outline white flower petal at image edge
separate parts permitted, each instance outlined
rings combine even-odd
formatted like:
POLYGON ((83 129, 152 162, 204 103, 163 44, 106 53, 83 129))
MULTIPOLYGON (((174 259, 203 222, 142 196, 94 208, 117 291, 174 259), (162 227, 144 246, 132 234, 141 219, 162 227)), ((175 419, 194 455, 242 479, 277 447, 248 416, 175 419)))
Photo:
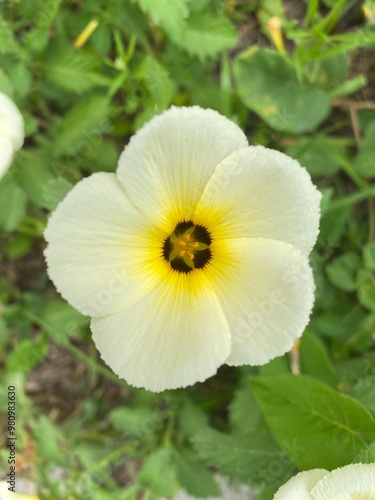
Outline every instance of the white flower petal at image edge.
POLYGON ((38 496, 25 493, 15 492, 14 494, 13 492, 8 490, 9 484, 5 481, 1 481, 0 484, 0 500, 39 500, 38 496))
POLYGON ((274 500, 312 500, 313 498, 310 493, 313 487, 325 476, 330 473, 324 469, 312 469, 312 470, 301 472, 297 474, 290 479, 283 485, 279 489, 274 496, 274 500))
POLYGON ((274 500, 375 500, 375 464, 364 464, 358 463, 348 465, 329 472, 323 469, 314 469, 299 473, 281 486, 274 496, 274 500))
POLYGON ((307 256, 317 238, 320 195, 306 171, 285 155, 260 147, 249 147, 242 131, 233 123, 213 110, 174 107, 149 121, 130 141, 120 158, 117 174, 99 173, 82 180, 70 191, 51 216, 45 234, 48 245, 45 253, 50 277, 64 298, 82 313, 92 317, 91 327, 95 343, 105 362, 120 376, 133 385, 155 391, 187 386, 211 377, 223 363, 260 365, 288 351, 307 325, 314 299, 314 283, 307 256))
POLYGON ((24 140, 24 124, 22 115, 12 100, 6 95, 0 92, 0 179, 4 176, 12 162, 13 157, 13 153, 22 147, 24 140))
POLYGON ((326 476, 321 479, 311 491, 312 498, 315 500, 342 500, 346 499, 361 500, 375 500, 375 464, 362 464, 358 463, 345 466, 334 470, 326 476))

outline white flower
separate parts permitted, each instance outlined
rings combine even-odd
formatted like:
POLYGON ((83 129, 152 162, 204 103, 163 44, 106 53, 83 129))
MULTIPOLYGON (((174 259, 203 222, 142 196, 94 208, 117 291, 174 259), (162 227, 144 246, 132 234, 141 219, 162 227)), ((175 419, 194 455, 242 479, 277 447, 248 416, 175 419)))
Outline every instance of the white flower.
POLYGON ((35 495, 25 494, 27 493, 13 492, 14 491, 8 489, 11 485, 6 481, 1 481, 0 484, 0 500, 39 500, 39 497, 35 495))
POLYGON ((274 500, 375 500, 375 464, 362 464, 358 463, 345 466, 329 472, 323 469, 315 469, 308 471, 302 472, 293 477, 278 490, 274 497, 274 500))
POLYGON ((49 275, 64 298, 85 315, 93 316, 91 327, 96 345, 106 363, 120 376, 133 385, 155 391, 186 386, 206 379, 216 373, 219 365, 263 364, 289 350, 306 327, 313 303, 314 283, 307 257, 318 235, 320 194, 313 185, 307 172, 295 161, 279 152, 261 147, 249 147, 245 135, 235 124, 214 111, 197 107, 185 108, 174 107, 150 121, 133 137, 121 156, 116 174, 98 173, 78 183, 52 214, 45 235, 49 244, 46 253, 49 275))
POLYGON ((0 179, 4 176, 12 162, 14 152, 22 147, 24 140, 24 124, 22 116, 16 105, 14 103, 8 96, 0 92, 0 179))

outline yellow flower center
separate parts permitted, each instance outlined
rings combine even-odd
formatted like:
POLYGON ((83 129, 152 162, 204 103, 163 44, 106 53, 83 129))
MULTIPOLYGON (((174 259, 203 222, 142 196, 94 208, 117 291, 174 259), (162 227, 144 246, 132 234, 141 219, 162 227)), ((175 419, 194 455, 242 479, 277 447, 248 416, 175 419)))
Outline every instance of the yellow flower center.
POLYGON ((163 247, 163 257, 170 262, 172 269, 186 273, 190 272, 194 269, 201 269, 208 263, 211 258, 211 252, 209 247, 212 240, 208 231, 204 226, 196 225, 191 221, 185 221, 177 224, 174 232, 165 240, 163 247))

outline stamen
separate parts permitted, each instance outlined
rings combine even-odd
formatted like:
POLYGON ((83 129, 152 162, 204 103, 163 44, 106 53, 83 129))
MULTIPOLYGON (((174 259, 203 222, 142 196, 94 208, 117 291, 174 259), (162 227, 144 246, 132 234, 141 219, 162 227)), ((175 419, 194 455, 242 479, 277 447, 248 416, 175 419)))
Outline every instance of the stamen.
POLYGON ((176 227, 175 231, 165 240, 163 247, 163 257, 170 262, 172 269, 186 273, 190 272, 194 269, 201 269, 207 264, 211 257, 211 252, 209 248, 212 240, 209 233, 203 226, 195 225, 190 221, 179 223, 176 227))

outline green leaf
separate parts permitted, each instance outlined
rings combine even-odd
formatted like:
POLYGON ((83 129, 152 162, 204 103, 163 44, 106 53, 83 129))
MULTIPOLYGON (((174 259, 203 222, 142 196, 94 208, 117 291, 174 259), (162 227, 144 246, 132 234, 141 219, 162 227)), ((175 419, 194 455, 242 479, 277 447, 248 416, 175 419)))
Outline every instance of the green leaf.
POLYGON ((373 441, 370 445, 363 448, 356 458, 354 462, 357 463, 375 463, 375 441, 373 441))
POLYGON ((18 47, 14 38, 12 30, 8 23, 7 23, 3 17, 0 17, 0 54, 13 53, 18 51, 18 47))
POLYGON ((371 178, 375 176, 375 121, 372 121, 366 128, 364 136, 362 140, 360 150, 354 159, 353 166, 354 170, 360 175, 366 178, 371 178))
POLYGON ((362 305, 371 311, 375 313, 375 286, 373 280, 369 280, 360 284, 358 288, 358 299, 361 305, 362 305))
POLYGON ((48 158, 45 151, 33 149, 21 149, 15 159, 14 174, 16 180, 31 200, 38 206, 44 207, 44 197, 50 181, 55 179, 56 177, 52 169, 48 165, 48 158))
POLYGON ((207 9, 210 5, 212 0, 189 0, 188 4, 189 6, 189 11, 192 13, 205 11, 203 10, 207 9))
POLYGON ((319 136, 308 138, 302 138, 297 141, 286 149, 286 153, 299 161, 309 172, 313 176, 321 176, 334 175, 339 170, 340 166, 346 158, 346 154, 345 147, 341 141, 327 137, 319 136))
POLYGON ((43 206, 50 210, 54 210, 60 202, 64 199, 67 194, 72 188, 73 184, 66 180, 65 178, 60 177, 58 178, 50 179, 47 183, 44 190, 43 197, 43 206))
POLYGON ((220 495, 221 491, 216 482, 212 474, 199 459, 195 454, 187 450, 180 450, 174 449, 173 452, 177 467, 177 476, 180 484, 189 494, 197 498, 215 497, 220 495))
POLYGON ((232 428, 234 433, 239 434, 247 434, 256 431, 263 420, 262 412, 257 401, 254 396, 250 385, 246 379, 246 384, 235 391, 234 397, 229 407, 229 415, 232 428))
POLYGON ((361 259, 355 252, 348 252, 339 256, 326 266, 327 275, 332 284, 334 284, 339 289, 350 292, 356 290, 357 286, 356 280, 357 272, 361 264, 361 259))
POLYGON ((17 228, 26 211, 26 202, 27 198, 24 192, 15 181, 12 174, 8 173, 4 178, 0 180, 0 227, 6 231, 11 231, 17 228))
POLYGON ((155 24, 163 26, 171 36, 178 34, 182 27, 184 20, 188 15, 189 12, 187 6, 188 0, 174 0, 173 2, 169 0, 158 0, 156 3, 155 0, 136 0, 142 11, 149 15, 155 24))
POLYGON ((300 360, 302 373, 308 375, 315 377, 315 378, 332 386, 336 386, 336 378, 334 372, 333 366, 322 344, 314 334, 307 330, 303 334, 300 344, 300 360))
POLYGON ((10 372, 19 372, 28 373, 37 365, 43 361, 47 353, 47 348, 46 341, 42 338, 35 341, 27 339, 18 344, 12 351, 9 356, 7 365, 10 372))
POLYGON ((162 423, 161 412, 158 412, 147 407, 136 407, 132 408, 124 407, 120 407, 111 411, 108 418, 110 422, 118 432, 125 433, 125 434, 141 438, 160 429, 162 423))
POLYGON ((186 399, 183 405, 178 414, 179 420, 179 425, 182 432, 185 436, 190 437, 194 436, 203 429, 208 428, 208 415, 202 409, 189 399, 186 399))
POLYGON ((219 52, 229 49, 235 46, 238 40, 238 36, 236 31, 232 24, 224 17, 219 17, 215 14, 204 12, 206 13, 195 14, 187 19, 182 30, 178 35, 173 37, 173 41, 188 52, 189 54, 198 56, 202 59, 215 56, 219 52))
POLYGON ((31 25, 38 29, 47 30, 56 16, 58 12, 59 7, 62 0, 29 0, 26 2, 20 2, 20 11, 24 17, 24 18, 28 20, 31 25))
POLYGON ((139 481, 142 486, 149 489, 157 495, 168 497, 172 497, 176 492, 178 485, 176 477, 176 465, 173 459, 172 453, 169 448, 161 448, 151 453, 145 460, 139 474, 139 481))
POLYGON ((148 55, 143 62, 142 67, 142 71, 148 91, 153 102, 153 107, 157 106, 159 110, 165 110, 171 103, 175 93, 175 84, 169 75, 168 71, 154 58, 148 55))
POLYGON ((264 433, 252 433, 247 435, 237 436, 233 436, 220 433, 214 430, 206 430, 198 434, 192 440, 194 447, 202 458, 212 465, 219 468, 221 473, 241 482, 257 485, 267 486, 279 482, 284 475, 291 472, 293 466, 287 456, 276 444, 271 435, 264 433), (278 464, 274 468, 272 464, 278 464))
POLYGON ((56 131, 55 142, 55 151, 57 155, 65 154, 66 155, 73 155, 79 159, 79 156, 83 154, 86 149, 90 149, 93 145, 102 139, 102 135, 108 131, 110 122, 106 119, 109 112, 109 101, 107 97, 92 97, 92 98, 82 101, 75 105, 65 116, 60 123, 56 131))
POLYGON ((1 92, 7 95, 11 98, 15 97, 14 96, 14 92, 13 85, 9 78, 5 73, 1 67, 0 69, 0 92, 1 92))
POLYGON ((277 376, 254 378, 252 382, 254 393, 260 404, 267 422, 272 430, 277 441, 280 445, 301 470, 306 470, 319 467, 331 470, 350 463, 366 443, 366 439, 375 437, 375 423, 368 411, 355 400, 334 390, 325 384, 310 377, 282 374, 277 376))
POLYGON ((86 52, 80 51, 75 51, 65 48, 64 50, 60 50, 47 53, 44 68, 46 76, 51 82, 65 90, 75 92, 78 94, 82 94, 95 87, 98 86, 98 80, 96 76, 93 72, 96 66, 96 58, 86 52))
POLYGON ((363 248, 363 259, 366 269, 373 271, 375 270, 375 241, 371 241, 371 242, 365 244, 363 248))
POLYGON ((349 70, 349 58, 347 53, 341 53, 321 60, 313 61, 310 72, 310 81, 320 87, 331 89, 342 83, 345 79, 349 70))
POLYGON ((59 439, 57 431, 50 419, 45 416, 41 416, 37 421, 31 421, 30 423, 33 429, 33 434, 37 447, 38 457, 42 460, 46 461, 46 463, 52 463, 57 465, 66 466, 68 465, 64 455, 59 445, 58 440, 59 439))
POLYGON ((45 305, 41 312, 41 319, 45 321, 48 325, 55 341, 62 345, 67 342, 70 336, 76 336, 81 328, 88 326, 90 319, 84 316, 71 306, 64 300, 58 297, 54 297, 45 302, 45 305))
POLYGON ((33 78, 31 72, 28 67, 22 60, 20 62, 12 64, 7 70, 9 77, 12 82, 14 91, 16 96, 25 97, 30 91, 31 86, 33 78))
POLYGON ((352 388, 349 394, 358 401, 370 411, 373 416, 375 416, 375 374, 362 379, 357 382, 352 388))
POLYGON ((268 49, 253 48, 242 54, 235 60, 234 71, 238 92, 241 99, 248 108, 255 112, 269 125, 276 130, 300 134, 313 131, 328 116, 330 108, 328 95, 324 91, 307 84, 300 83, 298 76, 292 64, 279 54, 268 49))

